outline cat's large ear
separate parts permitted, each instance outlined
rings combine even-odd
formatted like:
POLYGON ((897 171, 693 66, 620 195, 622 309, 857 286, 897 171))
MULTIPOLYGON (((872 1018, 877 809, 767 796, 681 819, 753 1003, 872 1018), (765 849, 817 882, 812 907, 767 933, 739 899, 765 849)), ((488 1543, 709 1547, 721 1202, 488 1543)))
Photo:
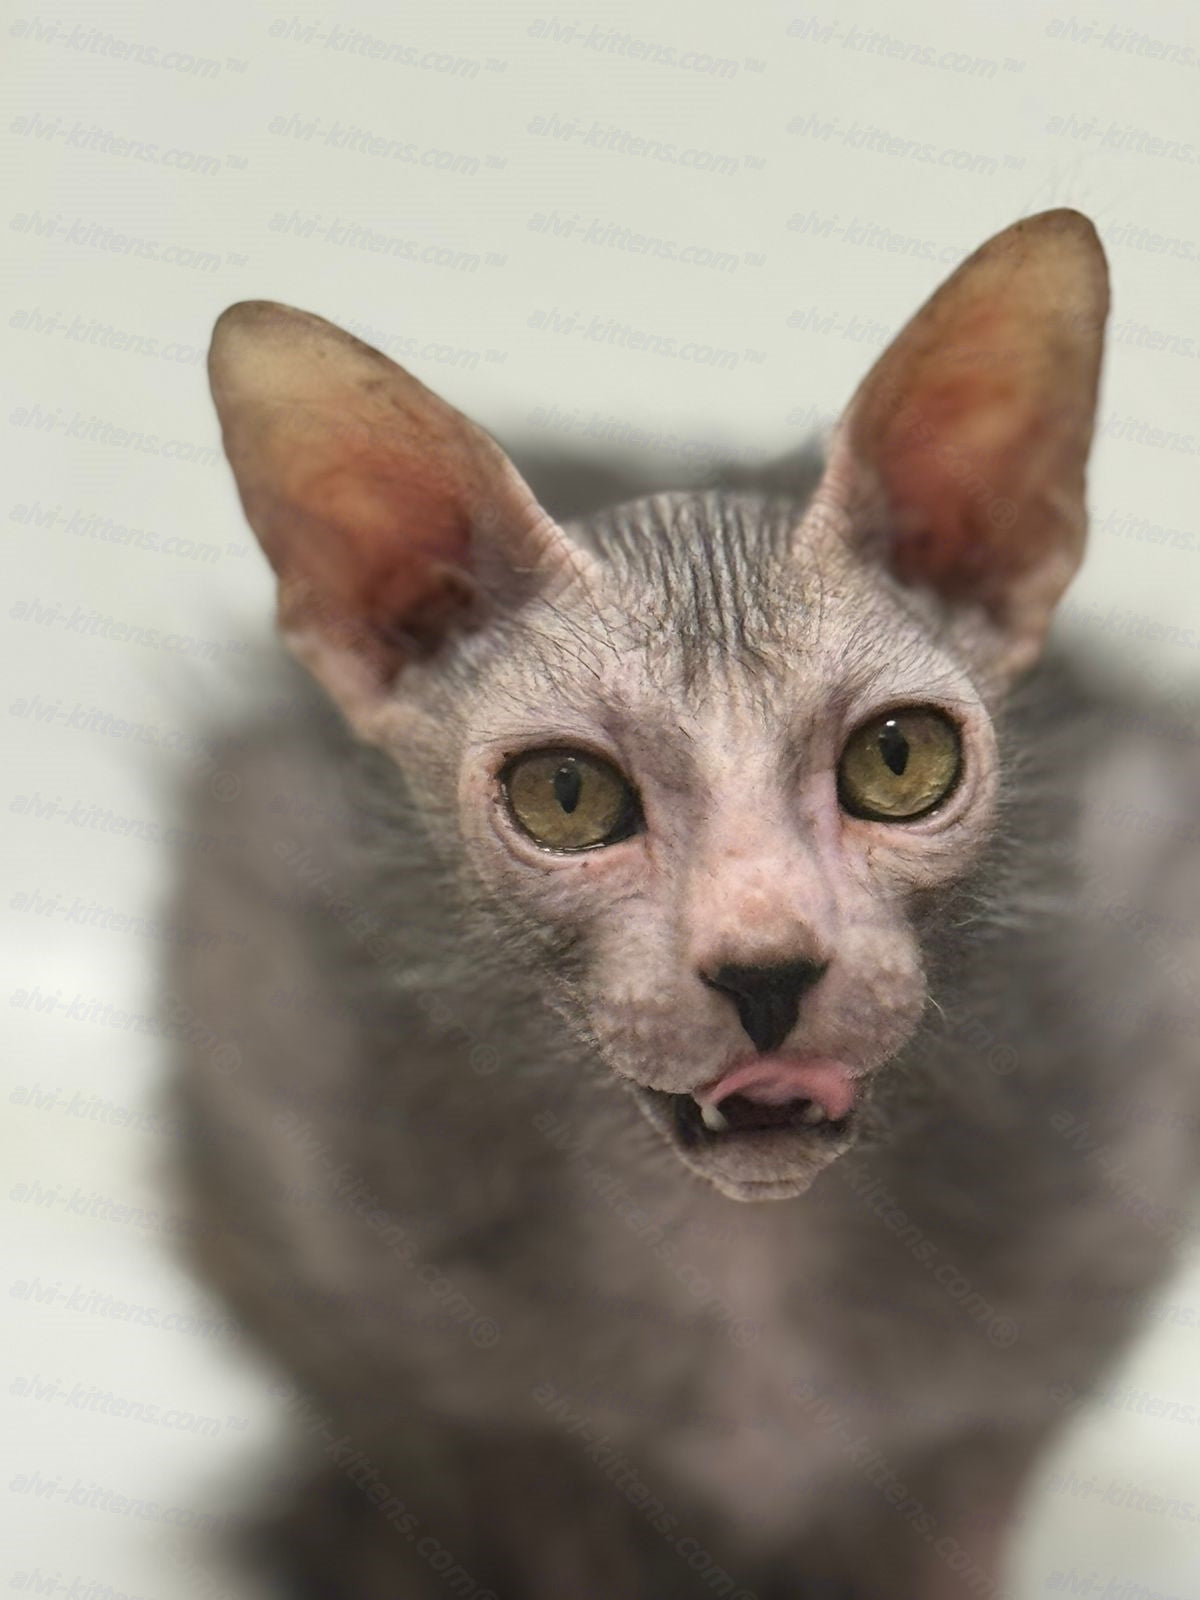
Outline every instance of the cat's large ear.
POLYGON ((227 309, 215 325, 209 360, 210 382, 245 513, 278 577, 278 616, 285 637, 364 736, 376 738, 391 686, 408 662, 435 651, 451 629, 479 625, 497 608, 513 608, 532 596, 586 577, 591 559, 552 522, 492 439, 387 357, 319 317, 270 302, 243 302, 227 309))
POLYGON ((813 501, 883 559, 901 581, 930 589, 954 607, 973 607, 992 670, 1006 679, 1036 659, 1056 604, 1081 561, 1086 530, 1085 469, 1093 429, 1108 297, 1106 262, 1095 229, 1080 213, 1063 209, 1032 216, 995 236, 965 261, 903 329, 862 383, 834 432, 826 474, 813 501))

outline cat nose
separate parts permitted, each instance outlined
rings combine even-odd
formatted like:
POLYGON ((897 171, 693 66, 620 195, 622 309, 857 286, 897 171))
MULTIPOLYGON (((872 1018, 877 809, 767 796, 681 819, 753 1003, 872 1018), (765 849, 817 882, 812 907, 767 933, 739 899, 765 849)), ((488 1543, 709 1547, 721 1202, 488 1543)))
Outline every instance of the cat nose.
POLYGON ((729 996, 735 1004, 743 1028, 759 1052, 766 1053, 776 1049, 785 1039, 795 1025, 802 996, 819 981, 827 969, 829 962, 799 961, 767 965, 724 964, 711 973, 701 973, 702 981, 708 986, 729 996))

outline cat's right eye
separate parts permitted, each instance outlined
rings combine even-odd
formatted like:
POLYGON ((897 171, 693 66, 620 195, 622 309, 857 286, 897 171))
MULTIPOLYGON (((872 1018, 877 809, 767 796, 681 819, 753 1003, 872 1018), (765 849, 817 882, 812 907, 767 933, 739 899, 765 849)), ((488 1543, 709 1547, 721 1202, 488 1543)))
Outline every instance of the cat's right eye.
POLYGON ((584 851, 615 843, 637 831, 641 816, 634 788, 612 764, 589 752, 558 749, 526 752, 512 759, 499 776, 511 815, 522 831, 543 848, 564 852, 584 851))

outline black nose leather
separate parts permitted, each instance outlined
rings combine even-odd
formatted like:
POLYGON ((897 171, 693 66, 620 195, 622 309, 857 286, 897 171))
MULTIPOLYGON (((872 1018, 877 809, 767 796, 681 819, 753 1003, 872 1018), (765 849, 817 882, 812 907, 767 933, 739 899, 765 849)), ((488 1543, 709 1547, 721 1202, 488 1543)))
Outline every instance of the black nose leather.
POLYGON ((777 1049, 795 1025, 802 995, 817 983, 827 969, 828 964, 802 960, 788 963, 758 966, 728 964, 700 977, 708 986, 728 995, 736 1006, 742 1026, 758 1050, 764 1053, 777 1049))

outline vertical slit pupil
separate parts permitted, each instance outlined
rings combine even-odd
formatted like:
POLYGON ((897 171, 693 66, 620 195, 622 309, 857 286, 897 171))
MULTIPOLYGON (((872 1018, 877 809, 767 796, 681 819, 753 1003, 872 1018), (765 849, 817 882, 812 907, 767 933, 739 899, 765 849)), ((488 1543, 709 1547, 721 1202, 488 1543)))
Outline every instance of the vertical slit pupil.
POLYGON ((582 780, 575 762, 565 762, 555 773, 552 781, 555 796, 563 811, 569 814, 574 812, 578 804, 582 787, 582 780))
POLYGON ((882 758, 894 775, 902 776, 907 768, 909 753, 909 743, 894 721, 888 720, 881 729, 879 736, 879 747, 882 758))

